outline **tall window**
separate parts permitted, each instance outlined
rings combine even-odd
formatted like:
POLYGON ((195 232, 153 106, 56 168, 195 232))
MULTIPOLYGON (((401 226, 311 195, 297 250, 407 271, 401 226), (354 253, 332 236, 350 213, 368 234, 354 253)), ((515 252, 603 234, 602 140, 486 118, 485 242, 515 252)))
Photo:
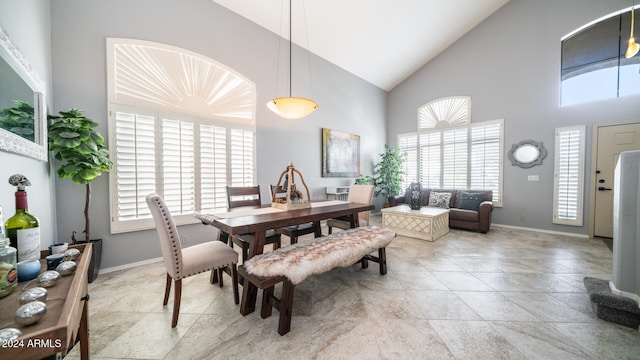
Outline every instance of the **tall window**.
POLYGON ((197 54, 161 44, 125 39, 107 39, 109 93, 109 140, 114 169, 110 172, 111 232, 115 233, 152 228, 153 224, 145 199, 148 193, 157 192, 164 198, 178 224, 195 223, 194 210, 212 210, 226 208, 226 185, 242 186, 255 184, 255 85, 230 69, 197 54))
POLYGON ((555 141, 554 197, 554 203, 553 222, 558 224, 582 226, 583 222, 584 161, 585 139, 585 125, 580 126, 556 128, 555 141))
POLYGON ((418 132, 398 135, 398 147, 408 154, 404 166, 403 189, 414 181, 419 181, 424 187, 488 190, 492 190, 494 204, 500 207, 502 203, 502 160, 503 138, 503 120, 496 120, 471 124, 469 119, 471 102, 469 97, 446 97, 429 102, 418 109, 418 132))
MULTIPOLYGON (((631 18, 631 13, 628 9, 605 17, 588 24, 566 36, 562 40, 561 79, 561 105, 569 105, 636 94, 640 94, 640 55, 627 60, 624 56, 630 34, 631 18)), ((636 25, 635 34, 639 30, 636 25)))

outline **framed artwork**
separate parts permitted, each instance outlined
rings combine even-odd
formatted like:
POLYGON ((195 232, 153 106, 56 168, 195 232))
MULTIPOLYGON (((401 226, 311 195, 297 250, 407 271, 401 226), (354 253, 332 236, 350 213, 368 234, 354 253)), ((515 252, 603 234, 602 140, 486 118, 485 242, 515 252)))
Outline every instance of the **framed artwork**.
POLYGON ((356 177, 360 175, 360 166, 359 145, 360 139, 359 135, 350 134, 334 130, 323 128, 322 131, 322 177, 356 177))

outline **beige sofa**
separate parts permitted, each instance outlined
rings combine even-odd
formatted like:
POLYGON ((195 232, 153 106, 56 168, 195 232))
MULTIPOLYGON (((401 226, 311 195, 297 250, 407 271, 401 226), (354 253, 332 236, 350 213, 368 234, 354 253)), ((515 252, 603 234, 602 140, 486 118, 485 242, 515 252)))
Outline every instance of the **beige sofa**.
MULTIPOLYGON (((486 233, 490 230, 493 207, 492 198, 492 191, 488 190, 462 190, 440 189, 422 189, 421 198, 421 202, 422 206, 429 206, 430 194, 435 193, 445 194, 450 193, 451 195, 448 203, 449 213, 449 226, 452 228, 458 228, 468 230, 478 231, 482 233, 486 233)), ((407 189, 405 194, 388 198, 389 205, 394 206, 410 203, 410 189, 407 189)), ((440 201, 441 207, 446 207, 445 201, 440 201)), ((446 198, 446 194, 440 198, 446 198)))

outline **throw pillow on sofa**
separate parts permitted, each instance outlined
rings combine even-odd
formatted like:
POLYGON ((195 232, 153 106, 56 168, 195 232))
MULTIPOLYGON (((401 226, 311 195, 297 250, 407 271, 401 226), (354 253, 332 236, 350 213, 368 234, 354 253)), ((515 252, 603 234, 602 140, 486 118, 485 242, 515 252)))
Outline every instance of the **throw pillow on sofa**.
POLYGON ((450 201, 452 196, 452 194, 448 192, 438 193, 440 192, 430 192, 428 206, 438 207, 443 208, 449 208, 450 201))
POLYGON ((484 198, 484 193, 480 193, 466 192, 462 191, 460 196, 460 200, 459 209, 463 209, 477 211, 479 210, 479 205, 483 202, 484 198))

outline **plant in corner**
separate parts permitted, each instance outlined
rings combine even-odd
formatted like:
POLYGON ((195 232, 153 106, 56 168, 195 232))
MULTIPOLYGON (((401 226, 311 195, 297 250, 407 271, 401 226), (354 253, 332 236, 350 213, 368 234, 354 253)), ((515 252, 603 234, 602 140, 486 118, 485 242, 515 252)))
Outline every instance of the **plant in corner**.
POLYGON ((383 196, 385 199, 385 204, 388 204, 388 198, 399 194, 401 190, 401 184, 403 171, 402 167, 406 156, 399 148, 392 148, 386 143, 384 153, 380 154, 381 161, 374 165, 374 171, 373 182, 375 186, 375 196, 383 196))
MULTIPOLYGON (((77 184, 85 185, 85 204, 84 209, 85 227, 83 231, 85 235, 85 242, 91 241, 89 211, 91 196, 91 182, 97 177, 111 169, 112 163, 109 158, 109 152, 104 143, 104 137, 94 129, 98 124, 94 121, 84 116, 82 110, 72 108, 67 111, 60 111, 59 116, 53 115, 48 116, 50 123, 48 130, 48 138, 49 150, 54 152, 54 157, 58 162, 57 174, 60 179, 68 178, 77 184)), ((89 276, 90 283, 95 277, 99 263, 99 254, 95 254, 94 263, 90 268, 95 268, 95 274, 89 276)), ((71 235, 72 243, 76 244, 75 231, 71 235)), ((94 249, 94 253, 98 253, 98 249, 94 249)))

